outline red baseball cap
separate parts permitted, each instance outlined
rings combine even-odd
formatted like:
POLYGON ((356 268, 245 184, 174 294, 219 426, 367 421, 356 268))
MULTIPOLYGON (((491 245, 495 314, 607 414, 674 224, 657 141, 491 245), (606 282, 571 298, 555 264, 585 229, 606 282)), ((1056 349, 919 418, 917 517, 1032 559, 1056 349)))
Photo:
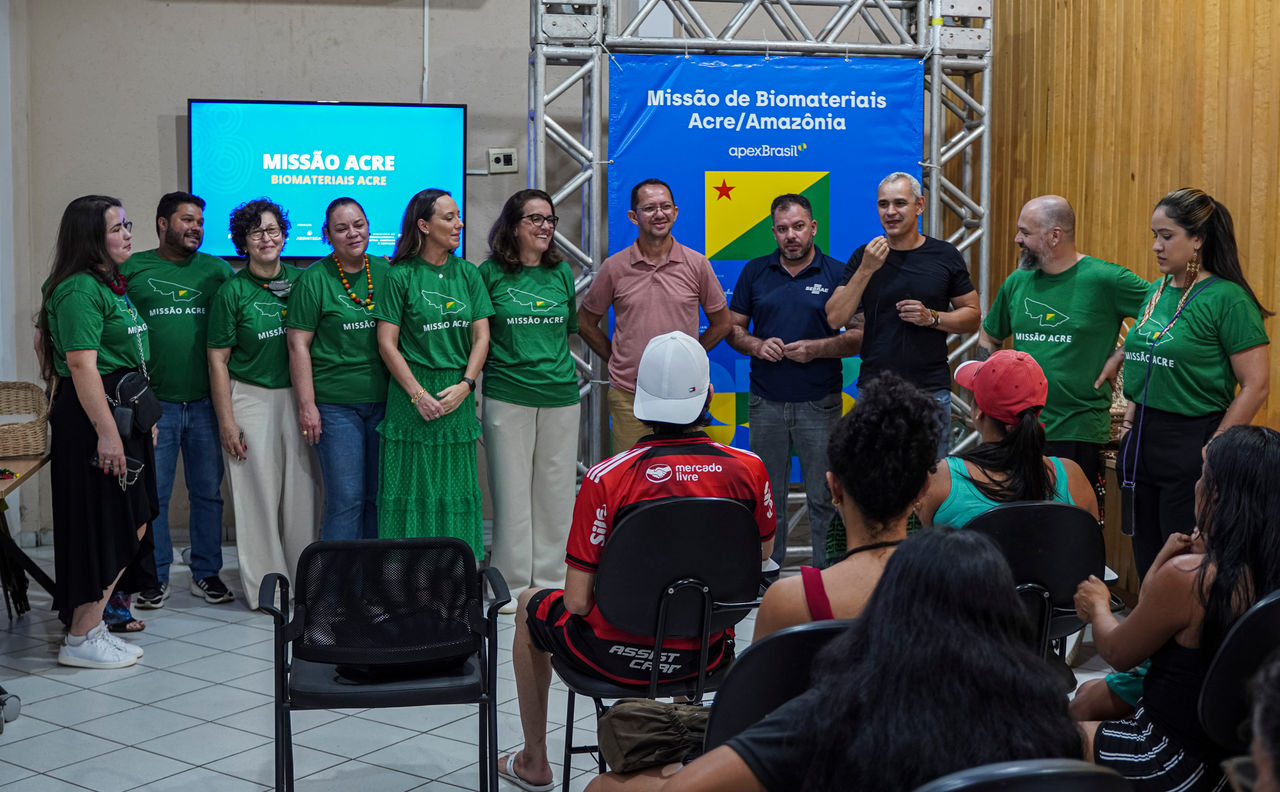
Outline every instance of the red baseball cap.
POLYGON ((976 404, 982 412, 1006 425, 1018 424, 1019 414, 1028 409, 1040 409, 1044 407, 1047 395, 1047 381, 1041 368, 1032 356, 1024 352, 1012 350, 1000 350, 991 355, 986 361, 967 361, 958 367, 955 374, 956 383, 973 392, 976 404))

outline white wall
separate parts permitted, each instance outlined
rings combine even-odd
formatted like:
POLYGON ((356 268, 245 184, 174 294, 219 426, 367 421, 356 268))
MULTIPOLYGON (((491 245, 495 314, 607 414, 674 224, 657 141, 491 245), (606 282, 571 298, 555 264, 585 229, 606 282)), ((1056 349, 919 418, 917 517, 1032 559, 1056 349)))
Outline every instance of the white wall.
MULTIPOLYGON (((0 0, 11 43, 0 78, 0 91, 11 85, 11 96, 0 112, 0 152, 13 151, 13 179, 6 180, 0 155, 0 295, 10 295, 18 308, 7 310, 0 296, 0 377, 8 364, 19 380, 39 380, 31 344, 31 315, 39 301, 38 287, 47 274, 58 221, 65 204, 79 195, 96 192, 120 196, 137 224, 135 246, 142 250, 155 244, 151 220, 156 200, 166 191, 186 187, 186 100, 191 97, 369 101, 423 101, 423 0, 0 0), (5 221, 12 216, 14 255, 5 252, 5 221), (12 184, 13 211, 4 209, 7 185, 12 184), (3 145, 6 134, 12 136, 12 150, 3 145)), ((526 152, 528 5, 524 0, 430 0, 429 81, 426 101, 469 104, 468 169, 482 169, 489 146, 508 146, 526 152)), ((520 173, 468 178, 467 250, 473 260, 484 255, 486 230, 508 194, 526 185, 523 161, 520 173)), ((35 509, 28 508, 23 529, 49 524, 47 483, 35 509)))

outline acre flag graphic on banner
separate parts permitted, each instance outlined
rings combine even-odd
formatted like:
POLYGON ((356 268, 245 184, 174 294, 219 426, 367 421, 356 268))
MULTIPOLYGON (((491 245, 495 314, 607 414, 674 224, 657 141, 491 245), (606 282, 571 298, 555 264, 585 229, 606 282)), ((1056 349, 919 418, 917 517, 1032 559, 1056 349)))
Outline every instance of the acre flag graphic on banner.
MULTIPOLYGON (((822 251, 841 260, 881 232, 875 205, 877 184, 888 174, 900 171, 919 177, 923 135, 923 66, 914 60, 857 58, 651 55, 619 55, 609 58, 609 253, 616 253, 634 243, 637 229, 628 219, 631 187, 646 178, 658 178, 670 184, 679 214, 672 233, 678 241, 708 256, 729 300, 744 262, 775 251, 769 207, 776 196, 795 192, 810 200, 818 227, 815 243, 822 251)), ((713 396, 711 434, 720 441, 747 448, 747 406, 750 361, 721 342, 711 353, 713 396)), ((845 360, 846 407, 853 401, 858 359, 845 360)))

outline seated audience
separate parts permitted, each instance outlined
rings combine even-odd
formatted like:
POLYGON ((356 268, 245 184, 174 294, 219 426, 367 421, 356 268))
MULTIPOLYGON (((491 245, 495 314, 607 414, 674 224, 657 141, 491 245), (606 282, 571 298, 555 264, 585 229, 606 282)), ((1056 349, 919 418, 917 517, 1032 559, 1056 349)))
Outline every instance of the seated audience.
POLYGON ((956 369, 956 383, 974 392, 973 423, 983 442, 971 451, 945 458, 945 463, 934 472, 915 512, 923 524, 964 528, 975 516, 1005 502, 1053 500, 1075 505, 1098 517, 1097 501, 1092 486, 1078 464, 1070 459, 1043 456, 1047 439, 1039 417, 1047 396, 1047 381, 1040 366, 1028 353, 1001 349, 982 362, 968 361, 956 369))
POLYGON ((1221 751, 1200 728, 1197 703, 1205 673, 1220 643, 1235 619, 1262 597, 1280 586, 1280 535, 1273 526, 1280 509, 1280 433, 1264 427, 1235 426, 1210 443, 1195 490, 1198 530, 1190 534, 1174 533, 1168 538, 1144 580, 1138 604, 1123 622, 1111 613, 1107 586, 1092 576, 1080 584, 1075 601, 1080 618, 1092 624, 1094 641, 1100 656, 1115 669, 1124 670, 1151 658, 1142 694, 1132 718, 1081 723, 1090 746, 1086 756, 1127 776, 1135 790, 1212 790, 1222 783, 1221 751))
POLYGON ((906 537, 907 519, 934 466, 938 439, 937 403, 932 396, 890 372, 869 383, 850 412, 841 419, 829 439, 827 483, 846 530, 846 552, 843 559, 824 570, 802 566, 800 576, 783 579, 769 588, 756 618, 754 640, 788 626, 816 620, 854 617, 860 614, 896 546, 906 537))
MULTIPOLYGON (((499 759, 499 774, 525 790, 551 789, 553 776, 546 749, 547 702, 553 653, 586 673, 643 690, 650 680, 649 668, 632 668, 632 658, 652 652, 652 640, 616 629, 604 620, 594 602, 596 570, 619 511, 630 504, 684 497, 717 497, 735 499, 751 508, 759 534, 762 562, 772 551, 775 517, 767 472, 756 455, 714 442, 701 429, 708 421, 707 412, 712 394, 707 354, 694 338, 679 331, 650 339, 641 358, 636 381, 634 416, 652 429, 630 449, 594 466, 585 476, 575 504, 566 555, 567 571, 565 589, 530 587, 519 598, 512 656, 524 739, 524 748, 499 759), (716 474, 693 477, 670 476, 670 471, 682 466, 718 467, 716 474)), ((700 642, 694 638, 664 641, 662 682, 697 676, 700 642)), ((708 668, 715 668, 733 657, 733 630, 712 634, 708 668)), ((696 526, 690 526, 689 542, 697 542, 696 526)))
POLYGON ((615 790, 725 791, 764 790, 909 790, 943 775, 977 765, 1021 759, 1081 757, 1081 734, 1069 717, 1056 674, 1030 648, 1030 626, 1017 596, 1012 575, 999 549, 985 536, 974 532, 923 531, 904 541, 890 559, 861 617, 816 659, 814 687, 731 740, 684 767, 673 765, 625 777, 610 773, 593 780, 587 792, 615 790))

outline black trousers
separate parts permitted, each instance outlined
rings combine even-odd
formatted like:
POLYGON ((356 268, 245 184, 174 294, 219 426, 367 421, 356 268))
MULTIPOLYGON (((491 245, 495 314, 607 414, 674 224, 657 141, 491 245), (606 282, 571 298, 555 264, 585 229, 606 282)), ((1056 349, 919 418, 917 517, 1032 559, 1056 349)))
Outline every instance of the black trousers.
POLYGON ((1172 533, 1190 533, 1196 526, 1195 503, 1195 484, 1202 470, 1202 450, 1219 425, 1223 413, 1190 417, 1138 405, 1134 426, 1121 440, 1118 458, 1118 475, 1122 489, 1122 530, 1132 536, 1135 561, 1139 575, 1144 578, 1160 549, 1172 533))

